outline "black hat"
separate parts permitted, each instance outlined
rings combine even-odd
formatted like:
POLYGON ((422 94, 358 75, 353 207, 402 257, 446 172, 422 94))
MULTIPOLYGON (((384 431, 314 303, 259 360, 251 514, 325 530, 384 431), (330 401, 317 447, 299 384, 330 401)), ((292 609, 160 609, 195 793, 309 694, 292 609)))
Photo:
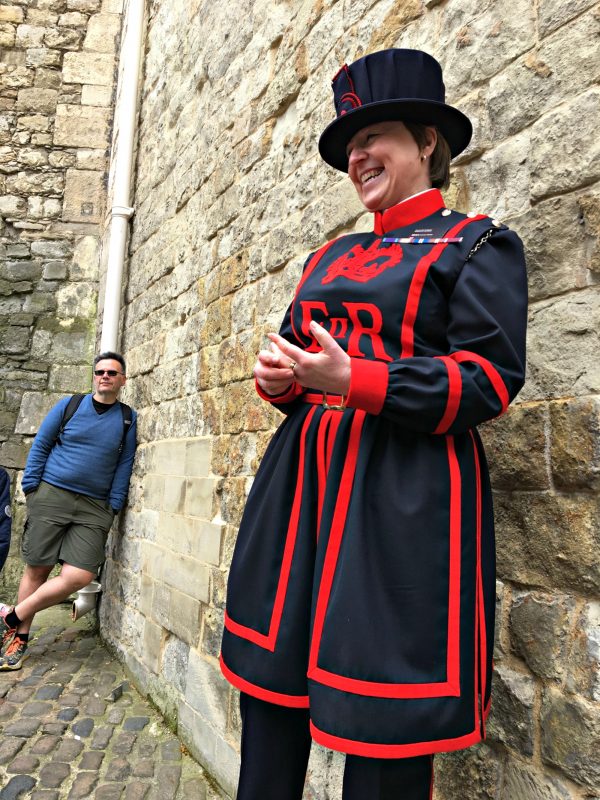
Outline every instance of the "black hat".
POLYGON ((440 64, 431 56, 423 51, 408 49, 388 49, 365 56, 349 65, 344 65, 333 78, 332 85, 337 118, 324 130, 319 141, 319 151, 323 159, 336 169, 347 172, 348 162, 346 147, 351 138, 361 129, 373 123, 395 120, 436 126, 449 144, 452 157, 456 156, 466 148, 471 138, 472 128, 470 120, 459 110, 445 103, 445 88, 440 64))

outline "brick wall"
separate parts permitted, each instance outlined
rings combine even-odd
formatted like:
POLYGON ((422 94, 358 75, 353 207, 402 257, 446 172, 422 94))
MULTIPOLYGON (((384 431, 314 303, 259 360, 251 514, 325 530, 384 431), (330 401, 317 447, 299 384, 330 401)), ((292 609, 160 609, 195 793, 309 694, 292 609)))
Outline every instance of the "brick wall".
MULTIPOLYGON (((341 63, 383 46, 423 47, 439 58, 444 67, 449 98, 475 119, 474 142, 454 166, 448 204, 501 218, 521 234, 527 249, 531 298, 528 382, 511 412, 483 428, 496 489, 498 529, 498 625, 494 703, 486 745, 438 759, 438 800, 575 800, 598 795, 600 574, 598 570, 599 374, 598 234, 600 227, 598 123, 600 7, 589 0, 516 0, 510 4, 469 0, 318 0, 303 3, 231 0, 227 5, 197 0, 150 2, 132 238, 122 335, 131 373, 126 396, 139 411, 140 446, 128 509, 111 544, 108 593, 103 602, 103 630, 142 685, 177 726, 188 747, 230 793, 235 783, 239 728, 236 695, 221 678, 217 664, 227 568, 248 487, 278 416, 255 396, 250 371, 265 332, 278 326, 307 254, 331 236, 370 225, 347 179, 326 167, 316 155, 317 136, 332 116, 329 82, 341 63)), ((342 759, 315 747, 305 797, 338 798, 342 759)))

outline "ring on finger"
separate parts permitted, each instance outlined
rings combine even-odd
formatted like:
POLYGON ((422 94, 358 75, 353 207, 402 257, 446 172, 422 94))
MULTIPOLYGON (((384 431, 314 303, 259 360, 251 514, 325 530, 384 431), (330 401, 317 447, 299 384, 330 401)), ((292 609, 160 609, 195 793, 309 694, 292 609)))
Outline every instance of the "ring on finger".
POLYGON ((295 367, 297 366, 297 362, 293 360, 291 360, 288 366, 291 371, 294 372, 295 367))

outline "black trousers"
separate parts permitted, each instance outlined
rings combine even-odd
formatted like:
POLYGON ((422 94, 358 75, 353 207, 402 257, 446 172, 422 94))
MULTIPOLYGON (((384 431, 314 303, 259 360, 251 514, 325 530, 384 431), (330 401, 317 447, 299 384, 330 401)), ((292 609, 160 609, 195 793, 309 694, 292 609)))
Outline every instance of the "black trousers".
MULTIPOLYGON (((301 800, 311 744, 308 710, 283 707, 260 700, 246 694, 240 694, 240 705, 242 720, 241 764, 237 800, 301 800)), ((433 783, 433 757, 429 755, 402 759, 379 759, 347 755, 344 773, 342 800, 431 800, 433 783)))

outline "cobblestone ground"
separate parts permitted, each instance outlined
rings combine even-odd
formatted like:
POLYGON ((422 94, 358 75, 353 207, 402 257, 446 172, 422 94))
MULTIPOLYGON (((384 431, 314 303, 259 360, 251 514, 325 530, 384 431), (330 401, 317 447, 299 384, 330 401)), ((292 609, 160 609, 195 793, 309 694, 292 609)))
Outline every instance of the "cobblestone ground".
POLYGON ((29 657, 20 671, 0 672, 0 800, 75 800, 82 797, 101 800, 216 800, 219 796, 211 788, 201 768, 186 754, 179 741, 165 725, 160 716, 129 684, 121 666, 104 647, 98 636, 94 611, 72 624, 69 617, 70 607, 62 604, 37 615, 29 657))

